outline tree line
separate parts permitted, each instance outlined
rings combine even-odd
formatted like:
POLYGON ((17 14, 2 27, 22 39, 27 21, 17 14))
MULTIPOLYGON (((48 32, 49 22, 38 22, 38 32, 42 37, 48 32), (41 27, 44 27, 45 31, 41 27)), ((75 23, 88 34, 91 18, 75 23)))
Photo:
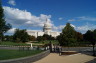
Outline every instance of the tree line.
POLYGON ((88 45, 95 45, 96 41, 96 29, 94 30, 89 30, 84 34, 81 33, 76 31, 74 28, 74 27, 71 26, 70 23, 67 23, 66 25, 62 30, 61 34, 58 36, 57 35, 57 40, 58 40, 61 46, 76 46, 85 45, 83 46, 88 45))
POLYGON ((55 40, 55 38, 50 35, 45 34, 42 36, 38 36, 37 38, 34 36, 29 35, 26 30, 27 29, 21 29, 23 30, 17 29, 15 29, 15 33, 13 35, 9 36, 10 35, 5 35, 4 38, 5 38, 4 41, 8 41, 17 42, 23 42, 34 41, 38 41, 41 42, 39 41, 50 40, 55 40))
POLYGON ((67 23, 65 27, 64 26, 64 30, 63 28, 62 31, 59 36, 55 37, 53 37, 50 35, 45 34, 42 36, 38 36, 37 38, 34 36, 32 36, 28 35, 28 34, 26 30, 27 29, 19 30, 21 29, 16 29, 14 34, 10 36, 7 35, 3 37, 6 39, 3 39, 7 41, 20 42, 24 42, 33 41, 37 41, 41 42, 39 41, 50 40, 58 40, 61 46, 80 46, 85 45, 83 46, 87 45, 91 45, 90 44, 94 45, 96 41, 96 30, 90 31, 92 30, 89 30, 84 34, 81 33, 76 31, 74 28, 74 27, 71 26, 70 23, 67 23))

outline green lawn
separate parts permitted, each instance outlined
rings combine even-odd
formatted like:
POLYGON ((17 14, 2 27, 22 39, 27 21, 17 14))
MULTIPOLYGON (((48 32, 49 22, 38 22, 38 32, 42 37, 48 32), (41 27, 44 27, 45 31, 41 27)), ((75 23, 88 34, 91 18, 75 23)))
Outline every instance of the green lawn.
POLYGON ((12 59, 17 58, 28 56, 30 56, 43 52, 41 50, 37 50, 25 51, 13 50, 0 50, 0 60, 12 59))
MULTIPOLYGON (((18 43, 7 41, 2 41, 4 42, 0 42, 0 45, 5 45, 18 46, 31 46, 30 44, 22 43, 18 43)), ((50 43, 50 40, 46 40, 38 42, 32 42, 34 43, 31 45, 35 46, 43 45, 48 44, 50 43)), ((51 40, 51 42, 53 44, 57 44, 60 43, 56 40, 51 40)))
MULTIPOLYGON (((33 41, 33 45, 35 45, 38 44, 36 45, 41 44, 39 45, 49 44, 50 42, 50 40, 44 40, 46 41, 34 42, 33 41)), ((56 40, 51 40, 51 43, 54 44, 58 44, 60 43, 56 40)))
POLYGON ((6 41, 7 42, 0 42, 0 45, 7 45, 18 46, 30 46, 30 44, 20 43, 18 43, 6 41))

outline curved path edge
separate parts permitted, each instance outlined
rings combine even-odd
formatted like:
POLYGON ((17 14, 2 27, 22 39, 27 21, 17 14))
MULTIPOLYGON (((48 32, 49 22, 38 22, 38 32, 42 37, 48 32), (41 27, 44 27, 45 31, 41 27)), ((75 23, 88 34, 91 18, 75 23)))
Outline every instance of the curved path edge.
POLYGON ((31 63, 39 60, 50 54, 50 51, 48 50, 46 51, 45 51, 39 54, 32 56, 25 57, 21 58, 14 59, 4 60, 0 60, 0 63, 31 63))

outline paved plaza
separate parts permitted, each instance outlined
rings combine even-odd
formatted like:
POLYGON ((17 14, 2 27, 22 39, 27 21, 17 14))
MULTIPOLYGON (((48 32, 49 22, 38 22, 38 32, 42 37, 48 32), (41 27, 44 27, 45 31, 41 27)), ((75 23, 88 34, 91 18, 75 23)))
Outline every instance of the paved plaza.
MULTIPOLYGON (((34 62, 35 63, 96 63, 96 57, 92 56, 93 52, 92 51, 92 47, 72 47, 68 48, 63 48, 63 51, 70 51, 68 50, 73 51, 81 52, 76 54, 70 55, 63 55, 59 56, 59 54, 55 53, 51 53, 46 57, 38 61, 34 62)), ((96 51, 96 48, 95 49, 96 51)))
POLYGON ((96 63, 95 59, 96 61, 96 57, 91 56, 79 53, 77 54, 69 55, 65 55, 59 56, 59 54, 55 53, 50 53, 48 56, 38 61, 34 62, 35 63, 96 63))

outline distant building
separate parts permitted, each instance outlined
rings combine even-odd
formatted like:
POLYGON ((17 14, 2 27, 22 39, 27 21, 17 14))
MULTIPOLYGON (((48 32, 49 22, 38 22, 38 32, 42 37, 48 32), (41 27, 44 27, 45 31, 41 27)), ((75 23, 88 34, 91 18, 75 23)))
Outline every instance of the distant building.
POLYGON ((61 32, 52 31, 52 27, 48 21, 47 20, 44 24, 43 31, 39 30, 40 31, 31 30, 27 30, 28 34, 32 36, 38 37, 39 36, 43 36, 45 34, 52 35, 50 36, 55 37, 61 34, 59 33, 61 32))

